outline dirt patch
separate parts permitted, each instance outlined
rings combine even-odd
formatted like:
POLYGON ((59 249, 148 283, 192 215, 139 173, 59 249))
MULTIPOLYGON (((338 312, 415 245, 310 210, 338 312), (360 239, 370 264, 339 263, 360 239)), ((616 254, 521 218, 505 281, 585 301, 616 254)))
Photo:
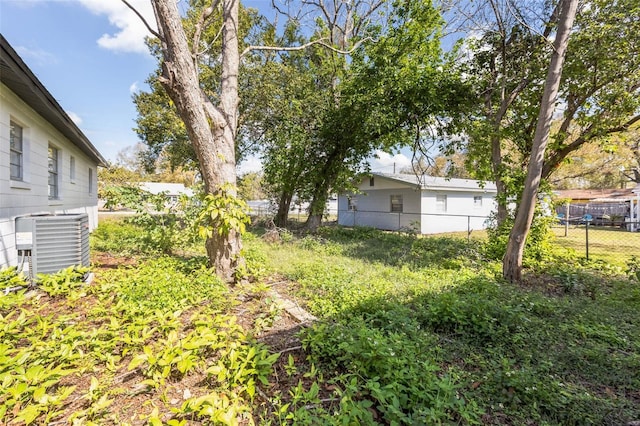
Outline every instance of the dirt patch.
POLYGON ((115 256, 108 253, 92 253, 92 262, 95 268, 100 269, 116 269, 122 266, 133 266, 138 263, 137 259, 132 257, 120 256, 115 256))

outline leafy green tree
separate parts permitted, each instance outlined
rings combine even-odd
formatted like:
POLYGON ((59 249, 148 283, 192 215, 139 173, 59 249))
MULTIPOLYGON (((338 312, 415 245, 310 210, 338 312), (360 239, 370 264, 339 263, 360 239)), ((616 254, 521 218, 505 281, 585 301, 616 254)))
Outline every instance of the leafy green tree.
MULTIPOLYGON (((553 52, 548 39, 553 35, 558 3, 531 2, 526 5, 497 0, 479 2, 472 15, 485 20, 468 29, 479 35, 466 41, 471 60, 461 62, 476 90, 475 96, 483 101, 482 106, 473 113, 466 131, 469 137, 463 148, 474 162, 480 177, 497 181, 500 205, 499 219, 505 219, 507 202, 519 196, 524 178, 522 165, 528 163, 544 80, 544 64, 553 52)), ((638 89, 638 19, 638 7, 632 0, 594 1, 579 11, 567 55, 565 69, 559 91, 557 117, 558 125, 552 129, 552 138, 546 154, 542 177, 546 180, 571 153, 585 143, 598 142, 608 151, 610 144, 605 136, 625 131, 638 120, 638 97, 634 95, 638 89), (620 69, 620 62, 630 65, 620 69)))
MULTIPOLYGON (((476 163, 479 176, 496 181, 499 201, 498 222, 503 223, 508 217, 507 204, 512 201, 519 205, 527 180, 525 170, 530 162, 545 80, 545 64, 554 52, 549 41, 555 35, 558 13, 563 2, 515 4, 499 0, 481 1, 473 16, 483 20, 475 29, 478 36, 469 43, 470 61, 463 62, 465 71, 476 88, 476 97, 484 101, 470 117, 467 128, 468 142, 463 148, 476 163)), ((640 119, 638 112, 640 99, 637 95, 640 79, 638 70, 639 34, 638 6, 635 1, 622 0, 610 1, 598 0, 584 5, 578 13, 566 56, 566 64, 559 87, 557 115, 560 121, 557 130, 553 129, 544 156, 540 179, 546 181, 562 162, 579 147, 587 143, 606 143, 608 136, 625 131, 640 119)))
POLYGON ((249 172, 238 178, 238 194, 241 199, 246 200, 257 200, 266 198, 262 183, 263 177, 262 173, 256 172, 249 172))
POLYGON ((588 143, 595 143, 606 149, 612 141, 611 136, 625 132, 640 120, 640 47, 640 4, 633 0, 597 0, 583 7, 578 17, 576 28, 571 37, 559 96, 566 104, 558 131, 554 135, 544 162, 542 177, 547 179, 561 163, 575 150, 588 143))
POLYGON ((587 189, 596 188, 600 189, 624 187, 627 182, 633 182, 634 177, 633 170, 639 164, 634 160, 639 153, 632 149, 627 142, 615 140, 608 149, 597 143, 586 144, 571 154, 554 172, 549 179, 550 185, 555 189, 587 189))
POLYGON ((101 200, 105 200, 110 189, 114 187, 129 186, 135 183, 143 180, 143 176, 135 171, 123 166, 112 164, 108 164, 107 167, 98 168, 98 196, 101 200))
POLYGON ((184 124, 178 115, 172 102, 159 82, 159 70, 146 80, 152 90, 148 92, 142 91, 133 94, 133 100, 138 112, 135 131, 148 148, 140 158, 146 171, 152 173, 156 171, 157 165, 161 158, 165 158, 171 168, 179 166, 193 168, 197 168, 196 154, 190 142, 184 124))
MULTIPOLYGON (((205 2, 193 1, 187 14, 192 18, 183 20, 175 2, 170 0, 152 0, 158 31, 147 26, 159 42, 160 70, 156 78, 170 100, 182 122, 197 158, 206 193, 229 201, 229 206, 235 206, 231 199, 235 196, 236 176, 235 140, 237 132, 238 98, 238 81, 240 57, 239 42, 242 23, 239 18, 239 2, 235 0, 224 0, 220 2, 205 2), (207 79, 206 70, 210 70, 215 77, 207 79), (215 63, 213 67, 201 68, 201 64, 206 64, 215 63)), ((217 274, 226 281, 234 280, 235 269, 242 261, 240 254, 241 247, 240 228, 231 226, 224 221, 225 215, 219 212, 211 222, 226 232, 212 232, 207 236, 206 246, 209 259, 217 274)))
POLYGON ((445 60, 440 48, 440 33, 442 21, 438 10, 429 3, 418 1, 394 3, 385 25, 377 27, 376 42, 362 45, 353 55, 332 94, 337 99, 333 108, 326 109, 313 149, 317 157, 314 169, 307 175, 308 187, 306 191, 311 202, 307 227, 312 230, 319 226, 329 192, 349 188, 355 174, 368 170, 367 158, 376 150, 389 150, 394 147, 413 144, 436 137, 443 127, 453 127, 458 121, 457 113, 468 101, 468 96, 455 71, 445 60), (451 117, 446 125, 439 119, 445 115, 451 117))
POLYGON ((560 86, 565 56, 578 5, 578 0, 562 0, 560 4, 560 10, 558 14, 558 27, 553 46, 553 51, 545 83, 535 131, 531 149, 531 155, 519 207, 510 233, 505 255, 503 259, 503 277, 512 282, 521 281, 523 256, 526 240, 532 225, 540 183, 543 172, 545 153, 548 143, 553 114, 560 86))
MULTIPOLYGON (((255 91, 269 94, 269 100, 253 110, 253 116, 263 131, 260 145, 264 167, 264 181, 267 189, 277 202, 276 225, 286 226, 290 206, 294 196, 301 196, 308 171, 314 167, 316 156, 311 144, 322 117, 322 113, 332 101, 331 90, 333 84, 332 75, 327 69, 323 45, 311 45, 307 49, 301 50, 279 52, 277 56, 263 66, 262 76, 258 84, 254 84, 255 91)), ((299 25, 290 21, 278 43, 282 45, 304 45, 312 41, 300 34, 299 25)))
MULTIPOLYGON (((147 138, 157 154, 163 153, 170 147, 170 158, 179 158, 178 163, 183 165, 187 158, 192 158, 188 148, 192 148, 204 184, 205 196, 211 203, 210 220, 205 222, 218 228, 207 234, 206 246, 209 260, 224 281, 234 281, 236 268, 244 262, 240 256, 242 220, 237 217, 236 186, 236 141, 238 130, 241 48, 245 48, 245 36, 254 25, 255 13, 240 13, 239 0, 205 1, 191 0, 185 18, 179 13, 176 3, 170 0, 152 0, 158 31, 146 26, 157 40, 150 43, 159 61, 159 69, 150 81, 154 93, 137 96, 137 104, 144 116, 140 123, 140 134, 147 138), (220 208, 226 204, 230 207, 229 214, 225 214, 220 208)), ((135 11, 126 0, 122 1, 135 11)))

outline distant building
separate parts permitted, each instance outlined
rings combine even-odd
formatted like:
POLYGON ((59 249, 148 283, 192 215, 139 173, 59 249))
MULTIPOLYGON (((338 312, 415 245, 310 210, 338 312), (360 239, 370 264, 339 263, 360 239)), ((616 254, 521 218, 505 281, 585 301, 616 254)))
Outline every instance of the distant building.
POLYGON ((389 174, 375 173, 370 176, 364 177, 358 185, 359 194, 341 194, 338 199, 338 223, 347 226, 367 226, 387 230, 413 229, 423 234, 464 231, 485 228, 487 219, 496 208, 495 196, 497 191, 494 183, 469 180, 407 174, 389 174))
POLYGON ((141 189, 155 195, 163 193, 165 194, 169 203, 173 204, 177 203, 180 196, 185 195, 188 197, 192 197, 194 193, 192 189, 188 188, 183 184, 179 183, 151 182, 143 182, 139 183, 140 190, 141 189))
POLYGON ((621 226, 630 220, 634 222, 638 220, 634 210, 637 205, 634 189, 627 188, 623 189, 589 189, 559 190, 553 191, 555 200, 568 200, 568 205, 556 204, 556 213, 563 220, 568 218, 569 222, 589 220, 593 225, 621 226))

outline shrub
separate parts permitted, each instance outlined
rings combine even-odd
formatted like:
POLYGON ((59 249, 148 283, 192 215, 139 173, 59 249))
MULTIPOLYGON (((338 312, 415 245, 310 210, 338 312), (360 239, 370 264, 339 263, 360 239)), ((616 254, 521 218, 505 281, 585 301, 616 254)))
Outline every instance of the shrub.
MULTIPOLYGON (((530 267, 539 263, 551 260, 554 256, 554 250, 552 244, 554 235, 550 228, 554 218, 544 215, 539 208, 536 208, 536 212, 526 240, 523 258, 523 265, 530 267)), ((484 247, 485 255, 489 258, 495 260, 501 260, 504 256, 508 242, 510 232, 513 226, 514 218, 510 217, 498 227, 494 217, 490 222, 490 226, 487 228, 488 240, 484 247)))
POLYGON ((362 318, 354 318, 347 324, 319 324, 304 332, 303 345, 310 354, 311 360, 319 363, 329 370, 350 372, 342 378, 344 387, 352 378, 357 378, 358 390, 361 399, 372 401, 375 408, 388 424, 437 424, 457 422, 477 423, 481 412, 474 404, 467 404, 461 394, 461 385, 450 372, 442 371, 429 355, 426 345, 430 342, 409 341, 401 330, 389 331, 378 329, 362 318))

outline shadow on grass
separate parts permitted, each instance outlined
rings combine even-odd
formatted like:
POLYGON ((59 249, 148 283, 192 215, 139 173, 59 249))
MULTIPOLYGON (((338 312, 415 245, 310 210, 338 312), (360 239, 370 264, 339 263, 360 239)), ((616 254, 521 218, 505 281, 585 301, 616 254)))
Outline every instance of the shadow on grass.
MULTIPOLYGON (((462 266, 481 260, 481 244, 477 241, 470 242, 462 238, 447 236, 428 236, 404 233, 382 231, 377 229, 360 227, 350 228, 337 226, 320 228, 317 234, 299 234, 294 242, 298 247, 320 253, 332 255, 342 255, 372 263, 377 263, 394 267, 401 267, 405 266, 414 269, 435 266, 447 269, 458 269, 462 266)), ((257 229, 255 235, 261 236, 264 232, 257 229)))
MULTIPOLYGON (((285 251, 294 253, 291 277, 300 282, 300 293, 321 320, 301 336, 308 357, 342 392, 341 396, 364 405, 346 408, 335 403, 329 410, 353 409, 357 416, 365 414, 359 408, 366 406, 374 410, 373 421, 382 424, 482 423, 487 424, 625 424, 640 417, 640 325, 636 320, 640 288, 631 282, 592 271, 574 271, 570 265, 548 278, 560 287, 553 295, 540 286, 519 287, 497 282, 488 274, 471 272, 437 275, 451 282, 430 288, 430 283, 413 283, 414 276, 391 272, 406 267, 410 269, 430 268, 459 269, 480 258, 479 249, 462 239, 447 237, 423 237, 364 229, 323 229, 319 234, 293 240, 285 251), (367 268, 340 262, 340 256, 391 267, 391 270, 367 268)), ((357 422, 366 423, 365 417, 357 417, 357 422)))
POLYGON ((370 401, 380 424, 484 423, 489 424, 623 424, 640 418, 640 326, 637 322, 633 298, 640 297, 640 291, 629 284, 620 284, 615 297, 597 302, 585 297, 549 298, 538 292, 524 292, 514 286, 500 285, 482 278, 474 278, 446 291, 367 298, 325 318, 303 333, 302 340, 310 360, 320 366, 325 373, 334 372, 338 384, 346 390, 355 387, 354 398, 370 401), (636 295, 631 298, 616 297, 630 291, 636 295))

